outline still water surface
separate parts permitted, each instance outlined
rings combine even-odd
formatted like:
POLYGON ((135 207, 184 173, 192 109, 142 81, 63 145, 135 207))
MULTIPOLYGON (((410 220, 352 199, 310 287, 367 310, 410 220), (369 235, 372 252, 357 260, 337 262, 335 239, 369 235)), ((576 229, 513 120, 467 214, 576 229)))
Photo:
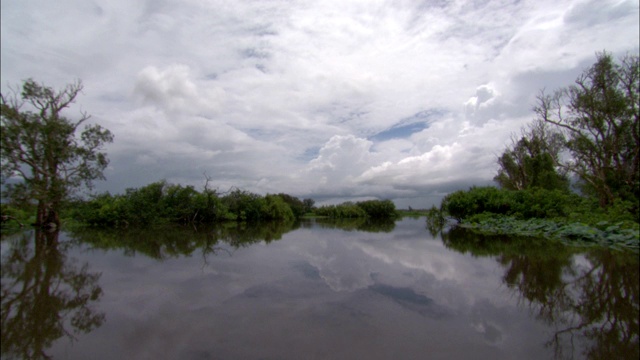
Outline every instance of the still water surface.
POLYGON ((87 231, 52 234, 28 232, 2 238, 2 358, 105 359, 469 359, 638 358, 638 254, 599 249, 578 249, 538 240, 481 238, 458 230, 434 236, 425 229, 425 219, 406 218, 393 224, 341 223, 310 220, 297 225, 274 224, 206 229, 164 229, 160 231, 95 232, 87 231))

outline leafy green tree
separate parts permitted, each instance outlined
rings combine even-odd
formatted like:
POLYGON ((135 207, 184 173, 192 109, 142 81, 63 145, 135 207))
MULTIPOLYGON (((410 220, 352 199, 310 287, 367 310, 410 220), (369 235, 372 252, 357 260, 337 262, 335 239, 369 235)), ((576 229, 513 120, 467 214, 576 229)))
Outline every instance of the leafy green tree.
POLYGON ((635 213, 640 195, 640 169, 639 164, 640 146, 640 68, 638 56, 624 56, 619 63, 614 62, 610 54, 598 52, 596 63, 586 70, 576 80, 574 85, 558 90, 550 96, 541 91, 535 110, 539 119, 554 125, 564 133, 572 159, 564 165, 581 179, 585 193, 595 196, 603 207, 608 206, 620 199, 635 202, 635 213))
POLYGON ((163 204, 165 188, 167 187, 166 181, 163 180, 158 182, 152 183, 143 187, 138 189, 130 188, 126 190, 125 199, 123 206, 125 214, 131 223, 142 225, 149 225, 160 221, 166 213, 164 204, 163 204))
POLYGON ((279 193, 278 196, 284 200, 284 202, 288 204, 292 211, 295 218, 299 218, 302 217, 305 213, 305 203, 296 197, 283 193, 279 193))
POLYGON ((233 215, 235 219, 243 221, 247 220, 252 221, 260 220, 265 203, 264 199, 261 195, 242 190, 236 188, 222 198, 222 204, 227 207, 229 212, 233 215))
POLYGON ((560 153, 564 145, 564 138, 562 134, 549 128, 548 124, 543 121, 539 120, 531 124, 527 130, 523 129, 521 138, 517 140, 513 138, 512 143, 498 159, 499 170, 494 179, 502 188, 509 190, 521 190, 538 187, 550 190, 557 189, 568 190, 569 183, 566 172, 559 168, 560 153))
POLYGON ((59 213, 64 200, 76 189, 83 185, 91 187, 93 179, 104 179, 103 172, 109 162, 105 153, 101 152, 103 145, 113 141, 113 136, 110 131, 96 124, 89 124, 77 135, 78 127, 89 119, 89 115, 81 111, 79 120, 72 120, 63 116, 63 111, 74 103, 83 86, 79 80, 57 91, 29 79, 24 81, 20 94, 15 91, 9 98, 0 93, 0 167, 3 183, 10 178, 19 178, 18 184, 6 184, 7 191, 6 196, 15 200, 37 203, 36 225, 41 226, 52 223, 59 226, 59 213))
POLYGON ((167 185, 164 190, 163 203, 163 207, 165 209, 165 216, 170 220, 174 222, 185 223, 195 222, 196 219, 199 213, 198 202, 199 193, 191 186, 184 187, 180 185, 167 185))
POLYGON ((315 200, 314 200, 310 198, 306 198, 304 199, 303 200, 304 208, 304 212, 307 213, 309 213, 313 211, 315 204, 315 200))
POLYGON ((286 221, 294 220, 296 216, 295 215, 291 207, 284 198, 280 195, 273 195, 267 194, 264 199, 264 204, 262 210, 262 218, 272 220, 288 220, 286 221))
POLYGON ((332 218, 366 218, 367 214, 363 208, 352 202, 345 202, 338 205, 327 205, 316 208, 316 214, 320 216, 326 216, 332 218))
POLYGON ((368 217, 373 218, 385 218, 392 219, 397 216, 396 211, 395 204, 390 200, 370 200, 366 201, 361 201, 356 204, 365 211, 368 217))

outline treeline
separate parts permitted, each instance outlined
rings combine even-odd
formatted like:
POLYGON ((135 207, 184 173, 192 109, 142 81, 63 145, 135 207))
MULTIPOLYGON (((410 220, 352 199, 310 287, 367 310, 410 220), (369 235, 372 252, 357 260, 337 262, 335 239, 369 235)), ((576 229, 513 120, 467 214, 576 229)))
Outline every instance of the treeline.
POLYGON ((77 201, 68 215, 75 220, 93 226, 142 226, 163 223, 210 223, 227 220, 242 221, 277 220, 293 220, 300 217, 313 208, 313 201, 309 199, 302 200, 286 194, 269 194, 265 196, 238 189, 234 189, 225 194, 220 194, 216 190, 206 189, 200 192, 192 186, 185 186, 159 181, 140 188, 128 188, 124 194, 114 195, 107 193, 94 196, 90 199, 77 201))
POLYGON ((373 200, 356 203, 346 203, 339 205, 316 207, 313 199, 301 199, 284 193, 262 195, 239 189, 235 189, 223 194, 205 187, 204 191, 198 191, 192 186, 185 186, 159 181, 140 188, 127 189, 124 194, 114 195, 107 193, 96 195, 87 200, 77 200, 67 215, 76 221, 92 226, 107 227, 145 226, 164 223, 193 224, 205 224, 224 221, 290 221, 298 219, 307 214, 339 218, 369 217, 374 218, 395 218, 395 205, 389 200, 373 200))
POLYGON ((601 207, 596 199, 589 197, 582 196, 576 193, 559 190, 549 190, 541 188, 531 188, 523 190, 510 190, 487 186, 488 187, 473 187, 466 191, 458 191, 448 194, 442 201, 440 210, 445 214, 461 222, 473 220, 486 215, 500 215, 509 216, 520 220, 535 219, 562 219, 582 222, 588 224, 596 224, 603 221, 630 222, 638 222, 633 212, 635 206, 633 202, 621 200, 605 208, 601 207))
POLYGON ((446 196, 443 200, 439 209, 433 206, 427 218, 427 228, 434 236, 439 233, 446 239, 447 234, 443 231, 447 216, 455 219, 465 228, 480 234, 536 237, 559 240, 570 245, 596 244, 618 248, 640 249, 640 226, 634 211, 637 205, 630 201, 619 200, 606 207, 601 206, 598 199, 560 190, 549 190, 541 188, 532 188, 521 190, 511 190, 488 187, 473 187, 466 191, 457 191, 446 196))
POLYGON ((501 187, 473 187, 467 191, 458 191, 445 196, 439 209, 434 206, 429 212, 427 227, 435 232, 444 225, 446 217, 451 217, 467 226, 486 233, 516 234, 542 236, 548 238, 579 239, 640 248, 638 219, 640 215, 640 68, 638 56, 625 56, 616 63, 608 53, 597 54, 597 62, 576 79, 575 84, 558 90, 550 95, 541 92, 534 110, 537 116, 533 123, 523 129, 520 137, 515 136, 498 159, 498 172, 494 179, 501 187))
POLYGON ((352 202, 347 202, 337 205, 323 206, 315 209, 315 214, 319 216, 334 218, 361 218, 365 217, 377 219, 392 219, 398 216, 397 215, 395 204, 390 200, 368 200, 354 203, 352 202))

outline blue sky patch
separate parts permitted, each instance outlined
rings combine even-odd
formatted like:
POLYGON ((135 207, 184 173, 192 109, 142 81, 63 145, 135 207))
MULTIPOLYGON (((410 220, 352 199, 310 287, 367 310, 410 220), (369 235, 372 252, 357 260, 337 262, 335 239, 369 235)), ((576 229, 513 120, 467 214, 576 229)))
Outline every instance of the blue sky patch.
POLYGON ((425 110, 403 119, 388 129, 369 137, 369 140, 376 141, 384 141, 396 138, 406 138, 415 133, 428 128, 432 118, 435 116, 442 114, 442 112, 438 110, 425 110))

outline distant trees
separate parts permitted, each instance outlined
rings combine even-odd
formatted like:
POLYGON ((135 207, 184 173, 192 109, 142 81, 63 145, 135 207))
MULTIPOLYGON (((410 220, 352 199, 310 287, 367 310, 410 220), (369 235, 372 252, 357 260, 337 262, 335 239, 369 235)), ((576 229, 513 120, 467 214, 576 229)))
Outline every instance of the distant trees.
POLYGON ((165 223, 190 224, 203 224, 229 220, 234 221, 254 221, 267 220, 292 221, 304 215, 302 201, 288 194, 268 194, 264 196, 236 188, 224 194, 208 188, 208 181, 201 193, 192 186, 185 186, 159 181, 140 188, 128 188, 124 194, 114 195, 107 193, 97 195, 86 201, 78 201, 73 208, 71 216, 79 221, 95 226, 109 226, 126 227, 130 225, 142 226, 165 223))
POLYGON ((337 205, 327 205, 316 208, 315 213, 320 216, 324 216, 334 218, 357 218, 366 217, 376 219, 394 219, 397 215, 395 205, 391 200, 369 200, 355 203, 351 202, 347 202, 337 205))
POLYGON ((113 141, 113 136, 110 131, 96 124, 86 125, 80 134, 76 134, 81 124, 90 118, 88 114, 81 112, 79 120, 72 120, 63 116, 63 111, 72 105, 83 88, 80 81, 68 85, 62 89, 57 91, 29 79, 24 81, 20 94, 15 93, 7 97, 0 93, 0 167, 3 183, 6 187, 5 195, 15 203, 29 203, 33 201, 37 203, 36 225, 59 224, 59 213, 63 202, 73 190, 83 185, 91 187, 93 179, 103 179, 103 171, 109 163, 105 153, 101 151, 104 144, 113 141), (5 183, 10 178, 18 178, 18 183, 5 183))
POLYGON ((313 211, 315 205, 315 201, 313 199, 307 198, 303 200, 304 211, 305 213, 309 213, 313 211))

